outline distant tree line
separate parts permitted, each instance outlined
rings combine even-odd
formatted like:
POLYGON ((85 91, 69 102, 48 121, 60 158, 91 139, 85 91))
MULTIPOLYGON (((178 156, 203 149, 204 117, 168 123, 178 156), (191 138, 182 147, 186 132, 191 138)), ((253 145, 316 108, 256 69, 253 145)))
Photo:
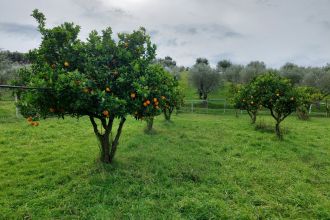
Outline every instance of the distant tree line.
POLYGON ((26 54, 18 52, 2 51, 0 49, 0 84, 7 84, 11 81, 15 79, 17 76, 17 69, 24 65, 27 65, 29 62, 27 57, 26 54))
POLYGON ((324 96, 324 97, 330 95, 330 63, 323 67, 304 67, 291 63, 287 63, 277 70, 267 68, 264 62, 258 61, 253 61, 245 66, 231 63, 230 61, 226 60, 222 60, 217 63, 217 71, 222 75, 223 79, 234 84, 246 84, 252 81, 256 76, 261 75, 269 71, 275 72, 279 75, 284 77, 290 80, 293 85, 298 86, 305 86, 314 87, 320 90, 324 96))

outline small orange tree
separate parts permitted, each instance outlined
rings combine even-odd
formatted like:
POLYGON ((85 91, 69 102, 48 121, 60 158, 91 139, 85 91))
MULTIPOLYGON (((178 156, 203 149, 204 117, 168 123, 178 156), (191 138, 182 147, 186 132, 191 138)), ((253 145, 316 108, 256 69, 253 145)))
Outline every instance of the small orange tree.
POLYGON ((258 94, 250 84, 246 84, 248 85, 242 85, 234 96, 233 101, 234 99, 234 106, 236 109, 245 110, 247 111, 251 119, 251 123, 254 124, 256 121, 257 114, 259 109, 260 109, 260 103, 258 94))
MULTIPOLYGON (((72 23, 65 23, 59 26, 49 29, 45 26, 45 17, 39 10, 34 10, 32 15, 37 21, 39 30, 42 36, 42 41, 40 47, 29 52, 29 58, 32 64, 30 68, 23 70, 21 74, 25 85, 41 88, 43 90, 31 90, 23 92, 19 106, 23 115, 36 119, 41 117, 46 118, 50 116, 63 117, 67 116, 78 117, 87 116, 100 143, 101 155, 101 161, 108 163, 112 162, 118 145, 123 126, 126 120, 127 115, 139 115, 138 119, 149 116, 159 113, 155 111, 145 111, 146 100, 153 96, 149 88, 144 87, 144 80, 148 73, 148 67, 155 57, 156 46, 150 42, 150 38, 143 27, 131 33, 118 34, 118 41, 113 40, 111 28, 107 28, 100 34, 95 31, 91 32, 86 42, 78 39, 80 28, 72 23), (119 120, 117 132, 113 133, 114 120, 119 120)), ((155 84, 161 85, 160 78, 155 78, 155 84)))
POLYGON ((253 79, 249 86, 250 86, 253 91, 255 91, 255 96, 258 98, 260 105, 270 110, 272 117, 276 120, 275 131, 279 139, 282 139, 282 135, 280 127, 280 123, 288 116, 298 108, 302 102, 303 96, 301 96, 297 89, 293 87, 289 79, 284 78, 275 73, 271 72, 259 76, 253 79))
POLYGON ((162 99, 164 103, 162 106, 162 110, 166 121, 170 121, 171 120, 171 116, 173 112, 176 108, 178 111, 183 104, 184 102, 184 95, 182 90, 179 84, 177 79, 173 77, 171 77, 165 82, 167 87, 167 91, 166 89, 163 94, 162 99))
POLYGON ((150 132, 153 128, 154 117, 161 114, 161 110, 165 103, 162 97, 164 97, 164 94, 168 93, 171 88, 167 86, 167 82, 172 80, 173 76, 168 73, 161 65, 157 64, 152 64, 147 67, 145 75, 141 76, 140 81, 141 83, 137 86, 139 87, 137 91, 143 96, 143 101, 139 110, 135 112, 135 117, 138 119, 144 119, 147 123, 146 132, 150 132))

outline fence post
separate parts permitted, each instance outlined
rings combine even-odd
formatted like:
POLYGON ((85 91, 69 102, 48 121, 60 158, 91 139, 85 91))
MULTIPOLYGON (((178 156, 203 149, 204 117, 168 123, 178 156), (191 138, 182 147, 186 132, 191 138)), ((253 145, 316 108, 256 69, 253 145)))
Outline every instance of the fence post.
POLYGON ((226 99, 223 101, 225 101, 224 104, 224 114, 226 111, 226 99))
POLYGON ((326 99, 326 104, 325 102, 326 106, 326 117, 329 117, 329 110, 328 99, 326 99))
POLYGON ((208 110, 208 100, 206 100, 207 106, 207 115, 209 111, 208 110))
MULTIPOLYGON (((19 110, 16 104, 16 118, 20 117, 19 116, 19 110)), ((19 103, 18 102, 18 97, 16 92, 15 94, 15 104, 19 103)))
POLYGON ((312 106, 312 104, 310 104, 309 109, 309 114, 311 114, 312 106))

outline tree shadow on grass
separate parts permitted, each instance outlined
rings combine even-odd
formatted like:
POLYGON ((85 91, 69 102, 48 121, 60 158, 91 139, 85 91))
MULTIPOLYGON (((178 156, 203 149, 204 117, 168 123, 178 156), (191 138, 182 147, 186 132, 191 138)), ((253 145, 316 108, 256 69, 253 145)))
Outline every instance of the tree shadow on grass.
MULTIPOLYGON (((258 121, 255 125, 255 130, 258 131, 262 132, 263 133, 268 133, 275 134, 275 126, 274 124, 270 124, 263 121, 258 121)), ((284 135, 289 133, 289 130, 285 127, 282 126, 281 129, 282 134, 284 135)))

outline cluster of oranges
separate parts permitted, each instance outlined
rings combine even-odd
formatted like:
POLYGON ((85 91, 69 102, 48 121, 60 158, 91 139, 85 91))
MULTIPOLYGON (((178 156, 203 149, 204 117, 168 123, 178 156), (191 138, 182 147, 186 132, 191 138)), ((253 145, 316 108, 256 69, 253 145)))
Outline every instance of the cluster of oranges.
POLYGON ((32 126, 36 126, 34 127, 39 126, 39 122, 33 121, 33 119, 31 116, 27 118, 28 123, 32 126))
POLYGON ((146 100, 143 104, 144 107, 146 107, 151 104, 150 100, 146 100))
MULTIPOLYGON (((152 99, 154 108, 159 109, 159 102, 157 98, 154 98, 152 99)), ((146 107, 150 105, 151 103, 151 101, 150 100, 146 100, 143 104, 144 107, 146 107)))

